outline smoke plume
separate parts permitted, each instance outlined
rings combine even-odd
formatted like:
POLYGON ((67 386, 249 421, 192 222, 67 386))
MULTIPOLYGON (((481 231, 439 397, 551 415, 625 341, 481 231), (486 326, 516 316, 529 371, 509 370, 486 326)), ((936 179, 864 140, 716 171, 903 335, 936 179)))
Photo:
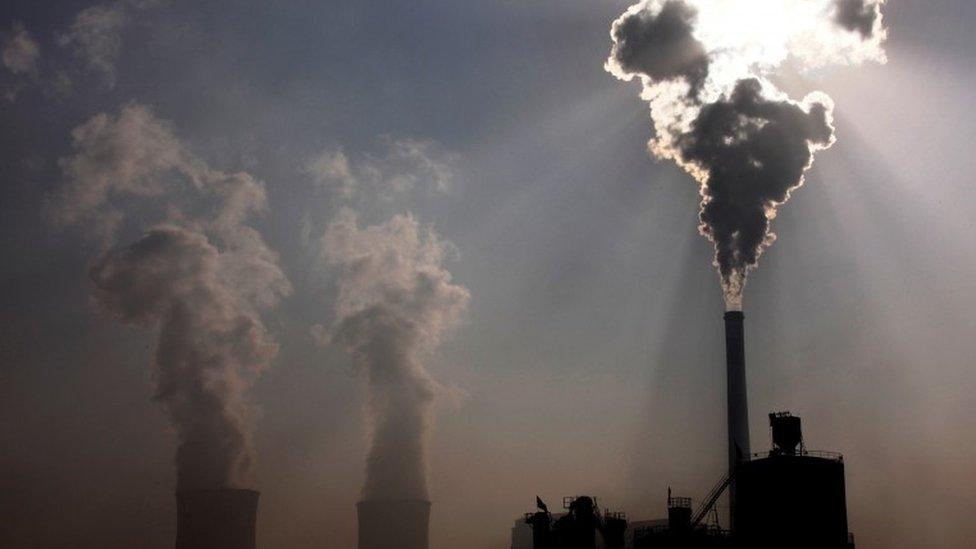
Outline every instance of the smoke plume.
POLYGON ((403 137, 395 137, 387 135, 380 139, 383 150, 378 154, 361 154, 359 158, 351 159, 340 149, 326 149, 309 161, 304 171, 314 178, 316 184, 336 191, 339 197, 348 200, 380 200, 390 201, 407 193, 423 190, 442 192, 450 188, 454 174, 455 155, 445 151, 434 141, 403 137))
POLYGON ((21 23, 14 22, 11 30, 0 45, 0 60, 5 68, 14 74, 34 73, 37 69, 37 63, 40 56, 40 46, 21 23))
POLYGON ((90 269, 96 305, 105 313, 123 323, 141 327, 154 334, 153 376, 156 400, 162 405, 176 431, 179 444, 176 459, 179 489, 208 489, 239 486, 246 482, 251 458, 246 392, 276 356, 277 348, 260 320, 260 312, 290 293, 290 285, 278 265, 278 260, 255 229, 245 224, 250 216, 266 208, 265 187, 246 173, 228 174, 210 169, 190 153, 169 127, 141 105, 129 105, 116 117, 100 113, 73 131, 74 154, 60 161, 66 182, 49 212, 57 223, 85 227, 108 248, 90 269), (116 234, 134 212, 156 220, 133 244, 117 246, 116 234))
POLYGON ((797 101, 776 88, 769 78, 788 60, 806 70, 830 64, 855 64, 867 61, 885 62, 883 43, 886 37, 881 10, 885 0, 757 0, 749 3, 724 0, 645 0, 632 6, 611 25, 612 51, 604 68, 622 81, 640 80, 642 98, 649 103, 655 133, 648 147, 657 158, 673 160, 696 179, 701 186, 700 232, 715 245, 714 262, 722 282, 727 308, 740 309, 747 276, 757 265, 762 252, 776 239, 769 225, 780 207, 802 183, 816 152, 833 145, 832 99, 817 91, 797 101))
POLYGON ((835 21, 844 28, 851 31, 856 31, 866 38, 870 38, 873 33, 881 31, 875 26, 881 23, 881 2, 875 2, 868 0, 835 0, 835 21))
POLYGON ((123 52, 123 33, 132 22, 133 15, 159 4, 158 0, 117 0, 101 4, 97 4, 87 7, 78 13, 66 31, 58 34, 57 38, 60 45, 71 50, 76 58, 89 69, 101 75, 105 84, 110 88, 114 86, 116 81, 116 65, 123 52))
POLYGON ((469 300, 468 289, 452 283, 451 274, 441 266, 452 247, 429 228, 421 226, 411 215, 396 215, 383 224, 359 228, 356 213, 345 207, 329 225, 324 236, 322 250, 326 259, 341 269, 336 323, 331 338, 346 348, 358 368, 366 374, 368 387, 368 413, 371 439, 366 469, 367 477, 363 495, 364 500, 427 500, 427 450, 433 401, 439 387, 425 369, 424 359, 438 344, 445 332, 456 325, 469 300))

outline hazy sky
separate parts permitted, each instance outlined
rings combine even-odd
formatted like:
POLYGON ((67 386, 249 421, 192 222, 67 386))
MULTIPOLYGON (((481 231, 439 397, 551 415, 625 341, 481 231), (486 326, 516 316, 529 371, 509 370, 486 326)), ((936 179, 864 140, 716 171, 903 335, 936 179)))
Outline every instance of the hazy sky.
MULTIPOLYGON (((542 498, 588 493, 637 519, 664 515, 667 488, 700 499, 721 475, 725 461, 723 302, 708 243, 696 233, 698 187, 684 171, 647 155, 651 125, 636 88, 605 73, 610 23, 632 2, 522 1, 311 2, 138 0, 107 2, 8 0, 0 12, 0 382, 0 546, 16 548, 164 548, 174 542, 175 435, 152 392, 150 335, 98 314, 88 271, 102 244, 79 229, 55 225, 47 212, 66 182, 63 159, 74 155, 72 131, 101 113, 116 118, 127 104, 151 111, 198 161, 223 173, 247 172, 266 186, 268 207, 255 222, 294 290, 262 318, 281 350, 247 399, 261 410, 253 421, 256 489, 260 490, 259 544, 263 549, 350 548, 355 546, 355 506, 364 484, 364 381, 341 348, 322 346, 322 332, 336 322, 337 268, 321 253, 320 239, 343 205, 355 207, 364 223, 378 224, 407 211, 453 244, 442 264, 471 295, 466 311, 429 362, 430 375, 445 387, 437 401, 430 459, 433 548, 505 549, 513 520, 542 498)), ((974 165, 976 60, 976 2, 889 0, 888 64, 780 75, 780 86, 798 95, 821 88, 835 99, 836 145, 819 154, 806 182, 773 222, 778 238, 745 289, 746 349, 754 449, 768 446, 766 412, 788 408, 803 417, 807 447, 845 453, 850 523, 860 548, 968 547, 976 534, 976 444, 971 419, 976 412, 976 270, 974 165)), ((118 230, 121 243, 131 242, 153 218, 137 209, 118 230)))

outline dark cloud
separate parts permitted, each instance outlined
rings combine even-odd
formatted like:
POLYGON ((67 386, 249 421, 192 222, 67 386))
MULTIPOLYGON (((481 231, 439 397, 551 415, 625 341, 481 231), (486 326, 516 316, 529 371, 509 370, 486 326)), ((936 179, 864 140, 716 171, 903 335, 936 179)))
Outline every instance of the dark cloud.
POLYGON ((880 16, 879 3, 875 0, 834 0, 835 9, 834 18, 835 22, 847 30, 860 33, 862 37, 869 38, 873 35, 876 23, 880 16))
POLYGON ((830 145, 833 138, 829 103, 812 101, 806 106, 787 100, 774 100, 764 96, 761 82, 756 79, 746 79, 739 82, 729 97, 703 107, 689 132, 678 137, 677 148, 684 162, 692 163, 708 174, 704 184, 701 217, 703 234, 714 242, 716 250, 715 260, 727 290, 739 295, 748 270, 756 265, 763 248, 775 238, 769 229, 770 218, 775 214, 775 207, 788 199, 791 190, 802 184, 804 171, 811 165, 814 150, 830 145))
POLYGON ((756 266, 763 249, 776 238, 769 229, 777 207, 789 198, 789 191, 801 184, 815 152, 833 143, 831 120, 832 101, 822 93, 813 94, 802 102, 793 101, 777 89, 770 79, 777 66, 789 58, 816 67, 828 62, 857 64, 866 60, 886 61, 881 46, 885 33, 880 20, 884 0, 821 0, 817 3, 786 3, 776 17, 805 17, 793 28, 774 18, 759 3, 741 3, 741 17, 729 17, 721 6, 690 0, 642 0, 625 11, 611 26, 612 50, 604 68, 624 81, 641 76, 641 97, 650 104, 655 134, 649 142, 649 150, 659 158, 674 160, 701 184, 701 232, 716 245, 715 263, 720 272, 728 308, 739 309, 747 273, 756 266), (813 36, 821 38, 821 48, 794 47, 813 36), (699 24, 707 18, 710 29, 699 33, 699 24), (688 81, 689 89, 671 85, 672 81, 688 81), (845 29, 861 33, 854 41, 845 29), (810 10, 820 15, 811 19, 810 10), (728 25, 728 32, 717 30, 728 25))
POLYGON ((641 74, 657 81, 685 79, 694 91, 700 89, 708 73, 709 61, 705 48, 693 35, 694 25, 697 14, 696 9, 681 0, 668 0, 656 14, 645 4, 641 4, 639 9, 625 13, 612 26, 611 35, 614 43, 610 59, 623 74, 641 74))
POLYGON ((240 486, 245 481, 251 460, 245 394, 259 374, 269 365, 278 350, 258 318, 224 283, 221 276, 220 253, 202 234, 177 226, 157 226, 129 246, 107 252, 91 269, 97 304, 107 313, 122 322, 147 328, 155 334, 155 354, 152 361, 156 400, 162 404, 176 430, 179 441, 177 453, 178 489, 192 489, 240 486))

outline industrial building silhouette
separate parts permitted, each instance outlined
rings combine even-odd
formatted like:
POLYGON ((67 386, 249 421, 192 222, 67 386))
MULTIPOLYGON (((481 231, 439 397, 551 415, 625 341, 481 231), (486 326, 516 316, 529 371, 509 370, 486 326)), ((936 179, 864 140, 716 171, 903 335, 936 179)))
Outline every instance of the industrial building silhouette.
POLYGON ((667 519, 629 522, 624 514, 598 510, 593 496, 568 497, 564 502, 565 513, 553 514, 541 503, 538 510, 517 520, 512 530, 512 549, 850 549, 854 549, 854 540, 848 531, 843 458, 838 454, 806 450, 803 446, 799 418, 784 412, 769 415, 774 443, 771 450, 740 461, 734 476, 737 487, 734 528, 724 528, 718 524, 715 504, 732 482, 726 474, 696 508, 690 498, 668 495, 668 514, 667 519))
POLYGON ((586 496, 567 498, 564 502, 565 513, 554 515, 538 497, 537 510, 517 520, 512 530, 511 549, 854 549, 854 537, 848 530, 844 463, 841 454, 807 450, 803 440, 800 418, 787 412, 769 414, 772 445, 767 453, 750 453, 744 350, 744 316, 739 310, 725 313, 727 378, 729 467, 727 472, 695 508, 690 498, 668 495, 668 519, 628 523, 623 513, 601 512, 594 497, 586 496), (719 524, 716 503, 726 492, 729 497, 729 522, 727 528, 719 524))

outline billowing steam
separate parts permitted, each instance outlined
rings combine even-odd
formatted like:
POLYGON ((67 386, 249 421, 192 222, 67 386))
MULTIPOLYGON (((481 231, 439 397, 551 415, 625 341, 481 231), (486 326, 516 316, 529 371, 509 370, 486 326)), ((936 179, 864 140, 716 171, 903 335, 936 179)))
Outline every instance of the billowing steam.
POLYGON ((40 46, 22 24, 15 22, 0 47, 0 61, 5 69, 14 74, 23 74, 37 71, 37 66, 40 55, 40 46))
POLYGON ((267 204, 263 185, 245 173, 229 174, 212 170, 188 152, 169 127, 143 106, 129 105, 116 118, 102 113, 73 131, 75 154, 61 161, 66 183, 50 211, 58 223, 85 226, 109 248, 91 267, 95 301, 101 310, 122 322, 146 328, 155 335, 155 353, 152 361, 156 400, 162 404, 178 435, 177 461, 178 489, 207 489, 239 486, 246 481, 251 458, 246 392, 275 356, 278 348, 265 330, 258 314, 290 292, 290 286, 277 263, 277 255, 268 248, 258 232, 244 223, 267 204), (135 213, 158 221, 130 245, 117 247, 114 242, 121 226, 134 222, 135 213))
POLYGON ((831 98, 817 91, 798 101, 778 90, 768 78, 787 61, 807 70, 832 63, 853 64, 871 60, 885 62, 882 44, 886 37, 881 12, 885 0, 756 0, 745 2, 726 0, 646 0, 634 5, 612 24, 613 47, 605 69, 624 81, 641 80, 641 97, 649 103, 655 134, 648 146, 658 158, 674 160, 701 184, 700 232, 715 244, 715 263, 722 281, 727 308, 740 310, 745 282, 765 248, 776 239, 769 226, 778 209, 802 183, 817 151, 830 147, 834 141, 831 98))
POLYGON ((452 247, 429 228, 421 226, 411 215, 396 215, 383 224, 359 228, 356 213, 345 207, 329 225, 324 236, 322 249, 325 259, 341 268, 336 322, 330 338, 346 348, 357 367, 366 374, 368 386, 368 412, 371 440, 366 469, 367 477, 363 495, 365 500, 427 500, 427 450, 433 400, 439 387, 424 368, 424 359, 438 344, 443 334, 457 323, 469 300, 468 289, 452 283, 451 274, 441 265, 452 247))

